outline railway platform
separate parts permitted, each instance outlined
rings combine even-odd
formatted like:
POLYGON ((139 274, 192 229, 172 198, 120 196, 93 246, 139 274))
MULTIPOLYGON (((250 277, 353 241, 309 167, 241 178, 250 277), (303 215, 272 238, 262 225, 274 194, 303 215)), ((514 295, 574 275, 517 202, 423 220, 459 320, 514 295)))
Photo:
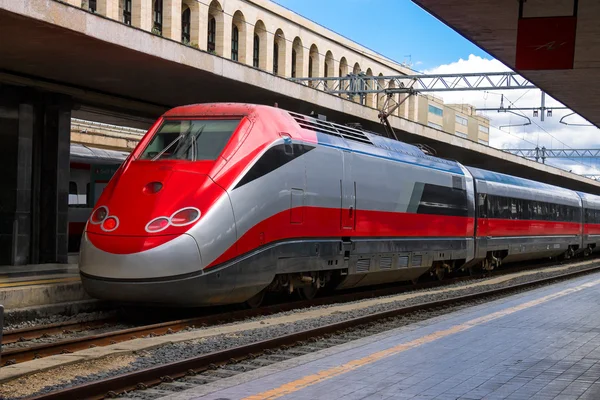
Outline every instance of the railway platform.
POLYGON ((597 311, 600 304, 600 272, 579 278, 547 286, 458 311, 286 361, 187 390, 164 398, 171 400, 211 399, 246 400, 271 399, 434 399, 438 400, 513 399, 554 399, 559 400, 600 399, 600 317, 597 311))
POLYGON ((0 266, 0 302, 7 312, 18 309, 89 299, 82 286, 80 281, 77 264, 77 255, 69 255, 69 264, 49 264, 14 266, 0 266))

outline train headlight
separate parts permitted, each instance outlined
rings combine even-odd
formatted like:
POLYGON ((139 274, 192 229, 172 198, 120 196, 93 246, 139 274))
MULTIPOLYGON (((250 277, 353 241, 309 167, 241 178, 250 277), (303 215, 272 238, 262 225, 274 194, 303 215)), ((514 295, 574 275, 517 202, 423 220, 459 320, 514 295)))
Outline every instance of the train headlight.
POLYGON ((201 213, 197 208, 189 207, 177 211, 170 217, 170 221, 171 225, 176 226, 184 226, 192 223, 196 221, 200 218, 201 213))
POLYGON ((108 208, 104 206, 100 207, 94 211, 90 219, 90 222, 95 225, 100 224, 105 220, 108 215, 108 208))
POLYGON ((159 232, 164 230, 169 226, 170 222, 169 218, 165 217, 159 217, 154 219, 147 224, 145 228, 147 232, 152 233, 154 233, 159 232))
POLYGON ((101 226, 101 228, 105 231, 109 232, 113 231, 118 227, 119 223, 118 218, 114 216, 110 216, 104 220, 101 226))

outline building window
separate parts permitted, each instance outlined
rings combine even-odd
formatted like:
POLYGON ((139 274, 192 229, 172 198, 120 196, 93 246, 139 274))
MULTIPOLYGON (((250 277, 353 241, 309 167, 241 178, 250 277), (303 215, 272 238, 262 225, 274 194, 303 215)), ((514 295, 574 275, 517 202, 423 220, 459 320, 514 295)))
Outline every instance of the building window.
POLYGON ((190 44, 191 19, 191 12, 190 8, 186 8, 184 12, 182 14, 182 42, 186 44, 190 44))
POLYGON ((458 115, 456 115, 456 123, 460 124, 461 125, 467 126, 468 124, 468 119, 458 115))
POLYGON ((328 64, 326 61, 324 64, 324 77, 328 77, 328 64))
POLYGON ((291 59, 291 77, 296 77, 296 61, 297 55, 296 57, 296 52, 293 48, 292 50, 291 59))
POLYGON ((457 131, 455 132, 457 136, 464 138, 467 138, 468 136, 467 134, 459 131, 457 131))
POLYGON ((435 115, 442 116, 443 116, 443 111, 442 109, 432 105, 429 105, 429 113, 431 113, 435 115))
POLYGON ((162 27, 163 5, 163 1, 161 0, 155 0, 154 3, 153 20, 154 24, 153 28, 157 31, 161 33, 162 33, 162 27))
POLYGON ((260 40, 259 36, 256 34, 254 35, 253 56, 253 66, 258 69, 259 65, 260 47, 260 40))
POLYGON ((235 24, 232 29, 232 33, 231 52, 231 59, 235 61, 238 61, 239 41, 239 32, 238 28, 235 24))
POLYGON ((279 52, 279 48, 278 43, 274 43, 273 52, 273 72, 274 74, 278 74, 278 64, 279 52))
POLYGON ((479 139, 478 141, 480 144, 489 145, 489 141, 483 140, 484 139, 479 139))
POLYGON ((216 19, 213 17, 209 20, 208 29, 207 48, 208 52, 215 52, 216 48, 216 19))
POLYGON ((123 23, 128 24, 126 25, 131 25, 131 20, 132 4, 132 0, 124 0, 123 15, 123 23))
POLYGON ((439 130, 443 130, 443 127, 440 125, 432 122, 428 122, 428 126, 439 130))
POLYGON ((489 134, 489 128, 485 126, 479 125, 479 131, 480 131, 484 133, 489 134))
POLYGON ((309 56, 308 73, 308 77, 312 77, 313 75, 313 60, 312 56, 309 56))
POLYGON ((97 0, 89 0, 88 7, 90 11, 95 13, 97 9, 97 0))

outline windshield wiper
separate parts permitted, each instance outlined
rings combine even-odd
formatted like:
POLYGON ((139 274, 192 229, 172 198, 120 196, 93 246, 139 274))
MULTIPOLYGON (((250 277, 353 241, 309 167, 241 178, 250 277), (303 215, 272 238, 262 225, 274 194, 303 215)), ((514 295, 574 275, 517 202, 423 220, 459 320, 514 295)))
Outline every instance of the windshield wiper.
POLYGON ((151 161, 155 161, 158 159, 169 149, 182 138, 190 131, 188 129, 188 132, 182 134, 175 139, 166 147, 161 151, 153 158, 152 157, 151 161))

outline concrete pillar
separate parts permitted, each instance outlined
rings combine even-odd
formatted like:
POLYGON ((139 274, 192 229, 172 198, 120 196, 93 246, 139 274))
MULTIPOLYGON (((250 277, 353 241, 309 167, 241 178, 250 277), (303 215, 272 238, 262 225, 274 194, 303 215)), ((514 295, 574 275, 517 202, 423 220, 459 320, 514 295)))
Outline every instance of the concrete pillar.
POLYGON ((282 77, 290 77, 291 71, 291 59, 292 43, 284 39, 280 39, 279 42, 278 72, 278 75, 282 77))
POLYGON ((268 33, 263 36, 262 43, 265 49, 261 49, 261 60, 264 56, 265 63, 264 70, 273 73, 273 57, 274 35, 268 33))
POLYGON ((40 224, 39 263, 68 263, 68 203, 70 168, 70 136, 71 106, 67 98, 57 95, 52 95, 45 100, 44 109, 44 120, 42 144, 41 177, 39 189, 40 193, 40 224))
POLYGON ((217 29, 217 54, 229 59, 231 58, 231 50, 232 30, 233 16, 225 13, 223 13, 222 24, 223 22, 223 29, 221 30, 217 29), (220 30, 222 33, 222 48, 221 52, 218 51, 219 35, 220 30))
POLYGON ((132 0, 132 24, 133 26, 147 31, 151 31, 152 27, 152 0, 132 0))
POLYGON ((97 0, 97 12, 102 15, 115 20, 120 20, 119 15, 119 0, 97 0))
POLYGON ((181 41, 181 31, 182 5, 181 0, 163 0, 163 37, 178 41, 181 41))
POLYGON ((32 148, 34 119, 33 106, 29 104, 21 104, 17 89, 9 89, 0 87, 0 166, 3 178, 0 182, 0 265, 21 265, 29 263, 30 247, 31 205, 31 184, 32 148))
POLYGON ((66 263, 68 247, 68 198, 71 108, 69 99, 63 96, 42 94, 25 88, 2 86, 0 90, 0 166, 3 172, 3 178, 0 182, 0 265, 19 265, 31 263, 66 263))
MULTIPOLYGON (((245 60, 246 60, 245 64, 252 66, 253 64, 254 39, 254 30, 252 26, 248 26, 246 29, 246 34, 244 39, 241 35, 240 37, 240 41, 245 40, 245 60)), ((240 45, 240 50, 242 47, 240 45)))

